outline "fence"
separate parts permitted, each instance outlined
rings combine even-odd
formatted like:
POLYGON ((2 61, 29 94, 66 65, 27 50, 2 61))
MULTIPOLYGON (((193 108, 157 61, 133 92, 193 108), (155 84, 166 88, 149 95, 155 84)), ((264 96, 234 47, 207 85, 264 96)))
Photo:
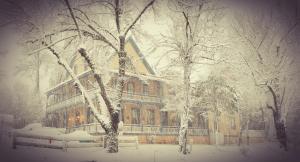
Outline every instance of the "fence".
POLYGON ((61 137, 45 136, 30 134, 15 132, 13 133, 12 134, 12 148, 15 149, 17 148, 17 145, 22 146, 26 146, 39 147, 57 149, 62 149, 63 151, 67 151, 67 148, 89 147, 99 147, 103 146, 103 137, 96 136, 94 137, 75 137, 69 138, 61 137))
MULTIPOLYGON (((147 125, 140 125, 128 124, 124 124, 122 128, 120 128, 123 133, 126 134, 144 134, 163 135, 177 135, 179 131, 179 126, 167 126, 147 125)), ((93 134, 100 133, 100 134, 104 133, 104 131, 100 125, 101 124, 96 123, 92 123, 90 124, 86 124, 71 128, 67 128, 67 132, 71 132, 77 130, 83 130, 88 132, 89 133, 93 134)), ((190 127, 188 130, 188 134, 192 136, 208 136, 208 130, 194 127, 190 127)))

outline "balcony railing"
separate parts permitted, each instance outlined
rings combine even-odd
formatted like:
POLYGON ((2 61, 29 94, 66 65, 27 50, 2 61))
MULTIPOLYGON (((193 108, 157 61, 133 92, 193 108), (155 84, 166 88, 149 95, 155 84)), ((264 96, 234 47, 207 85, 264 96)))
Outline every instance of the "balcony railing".
MULTIPOLYGON (((74 96, 64 100, 54 103, 49 103, 47 106, 47 111, 52 111, 67 107, 77 104, 82 102, 83 98, 81 95, 82 94, 78 94, 74 96)), ((140 94, 132 94, 127 92, 123 92, 123 95, 122 100, 136 101, 152 103, 161 103, 161 98, 158 96, 152 96, 140 94)), ((109 97, 111 96, 115 96, 116 90, 108 89, 106 90, 109 97)), ((88 91, 88 93, 93 99, 97 96, 95 95, 96 89, 92 89, 88 91)))
MULTIPOLYGON (((124 124, 120 131, 121 131, 126 134, 142 134, 161 135, 177 135, 179 131, 179 127, 173 126, 166 126, 146 125, 138 125, 128 124, 124 124)), ((104 133, 104 131, 100 125, 101 124, 95 123, 91 123, 93 124, 86 124, 71 128, 67 128, 67 132, 71 132, 77 130, 83 130, 88 132, 89 133, 104 133)), ((208 130, 206 129, 192 127, 188 129, 188 134, 194 136, 207 136, 208 134, 208 130)))

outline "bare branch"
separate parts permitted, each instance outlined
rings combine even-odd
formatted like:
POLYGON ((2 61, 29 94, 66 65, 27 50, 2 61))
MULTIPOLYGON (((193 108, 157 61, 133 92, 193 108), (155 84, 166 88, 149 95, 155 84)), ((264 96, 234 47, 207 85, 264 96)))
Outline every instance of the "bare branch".
POLYGON ((239 36, 240 37, 247 41, 248 43, 252 48, 253 49, 255 50, 259 59, 259 62, 262 63, 263 61, 262 55, 261 54, 259 50, 259 48, 257 48, 254 44, 249 38, 244 35, 241 34, 237 28, 232 25, 232 26, 235 31, 239 36))
MULTIPOLYGON (((108 123, 109 121, 102 120, 106 117, 102 115, 101 115, 95 107, 93 103, 91 98, 89 96, 87 92, 84 88, 82 84, 80 82, 78 78, 75 74, 71 68, 64 59, 61 58, 60 54, 56 52, 53 48, 49 47, 47 47, 50 52, 57 58, 58 62, 70 75, 81 92, 85 100, 88 104, 89 108, 90 107, 94 114, 96 118, 102 127, 106 132, 110 129, 111 129, 111 125, 108 123)), ((46 42, 42 42, 43 45, 48 46, 46 42)))
POLYGON ((68 0, 65 0, 65 2, 67 6, 71 16, 73 20, 78 31, 79 38, 81 38, 80 30, 77 22, 72 9, 70 5, 68 0))
POLYGON ((46 49, 48 49, 48 47, 54 46, 56 44, 60 42, 64 41, 68 39, 77 37, 77 35, 72 35, 74 36, 67 37, 63 39, 56 41, 47 45, 46 46, 36 50, 26 53, 25 55, 29 55, 29 56, 36 53, 46 49))
POLYGON ((293 30, 296 29, 297 25, 298 27, 299 21, 298 19, 288 30, 281 38, 279 42, 280 45, 284 40, 287 40, 285 39, 289 36, 290 32, 291 34, 293 30))
MULTIPOLYGON (((88 27, 96 33, 97 33, 97 40, 101 40, 102 41, 111 47, 117 52, 118 52, 118 49, 104 36, 93 27, 94 26, 88 25, 88 27)), ((86 34, 88 34, 87 32, 86 34)))
POLYGON ((135 19, 129 27, 125 30, 124 34, 125 38, 126 36, 129 31, 136 23, 148 8, 152 5, 154 5, 152 4, 156 1, 154 0, 153 0, 149 2, 140 13, 135 19))

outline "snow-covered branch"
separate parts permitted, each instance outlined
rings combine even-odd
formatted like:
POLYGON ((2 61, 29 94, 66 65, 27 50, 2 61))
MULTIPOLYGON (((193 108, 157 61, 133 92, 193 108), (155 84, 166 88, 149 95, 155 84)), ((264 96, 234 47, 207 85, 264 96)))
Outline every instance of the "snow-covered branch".
POLYGON ((80 48, 78 51, 88 64, 92 71, 97 82, 99 87, 100 87, 101 92, 100 92, 103 99, 105 103, 108 110, 109 110, 110 114, 112 114, 114 110, 113 106, 107 95, 106 90, 104 84, 102 80, 101 74, 100 74, 98 69, 96 68, 95 64, 91 58, 88 55, 85 49, 84 48, 80 48))
MULTIPOLYGON (((56 52, 53 48, 49 47, 47 47, 50 52, 57 58, 59 65, 61 65, 69 74, 73 79, 78 88, 81 92, 84 98, 84 99, 93 112, 96 118, 106 132, 107 131, 112 128, 111 127, 110 121, 107 117, 100 114, 94 105, 89 95, 83 86, 80 82, 76 75, 66 61, 61 57, 59 53, 56 52)), ((47 46, 47 43, 42 41, 43 45, 47 46)))

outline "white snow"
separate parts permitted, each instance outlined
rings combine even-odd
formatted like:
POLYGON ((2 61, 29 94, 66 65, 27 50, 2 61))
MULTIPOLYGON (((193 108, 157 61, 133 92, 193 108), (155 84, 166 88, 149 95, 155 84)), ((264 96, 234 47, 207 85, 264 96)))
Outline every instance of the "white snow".
POLYGON ((32 135, 52 137, 56 137, 60 135, 64 134, 65 130, 64 128, 60 128, 44 127, 39 123, 34 123, 30 124, 21 129, 16 129, 12 131, 18 133, 32 135))
POLYGON ((147 161, 156 162, 241 162, 284 162, 282 161, 291 162, 297 162, 292 159, 297 157, 291 153, 293 152, 286 152, 279 149, 277 144, 273 143, 269 144, 262 144, 252 145, 243 149, 243 147, 233 146, 218 146, 218 147, 211 145, 193 145, 192 153, 187 155, 181 155, 178 151, 178 145, 140 145, 138 149, 133 148, 121 147, 118 153, 115 154, 107 153, 105 149, 101 147, 85 148, 76 148, 68 149, 67 153, 60 150, 28 147, 19 147, 15 150, 9 149, 4 149, 0 155, 0 159, 9 159, 6 161, 33 161, 58 162, 62 161, 67 162, 81 162, 85 161, 110 162, 149 162, 147 161))
MULTIPOLYGON (((278 143, 271 143, 255 144, 248 146, 244 145, 240 147, 233 145, 229 146, 201 145, 193 145, 191 154, 183 155, 178 152, 178 145, 166 145, 152 144, 144 145, 139 144, 138 149, 134 147, 119 147, 119 152, 115 154, 107 153, 103 147, 100 147, 100 143, 81 143, 78 141, 71 141, 66 144, 73 148, 67 148, 67 152, 57 149, 43 148, 23 146, 18 146, 15 150, 11 148, 10 140, 8 136, 3 136, 0 142, 0 159, 6 161, 17 161, 24 162, 28 161, 32 162, 36 161, 38 162, 42 161, 49 162, 81 162, 85 161, 110 162, 179 162, 261 162, 298 162, 295 160, 296 156, 293 151, 286 152, 279 148, 278 143), (74 148, 75 147, 81 147, 79 148, 74 148)), ((43 127, 40 124, 37 123, 31 124, 22 129, 16 130, 14 131, 39 135, 51 135, 56 138, 75 139, 79 138, 83 140, 96 139, 97 137, 90 135, 84 131, 78 131, 68 134, 63 133, 62 129, 43 127)), ((32 142, 45 144, 49 142, 48 140, 21 138, 19 138, 18 141, 32 142)), ((53 140, 51 144, 59 146, 65 144, 61 141, 57 141, 53 140)))

